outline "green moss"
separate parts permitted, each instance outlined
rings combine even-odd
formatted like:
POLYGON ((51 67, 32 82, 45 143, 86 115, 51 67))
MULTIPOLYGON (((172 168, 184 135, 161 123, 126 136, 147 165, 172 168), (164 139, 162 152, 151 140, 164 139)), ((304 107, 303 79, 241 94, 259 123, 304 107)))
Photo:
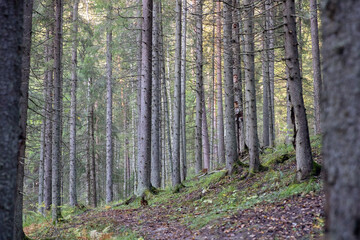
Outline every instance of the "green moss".
POLYGON ((313 164, 312 173, 311 171, 311 176, 318 176, 320 174, 322 167, 322 166, 314 161, 313 164))

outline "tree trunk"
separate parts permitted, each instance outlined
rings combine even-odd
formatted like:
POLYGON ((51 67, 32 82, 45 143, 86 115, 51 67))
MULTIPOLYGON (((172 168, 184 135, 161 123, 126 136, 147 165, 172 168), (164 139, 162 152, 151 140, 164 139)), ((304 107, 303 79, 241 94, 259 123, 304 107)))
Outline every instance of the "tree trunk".
POLYGON ((14 223, 17 219, 14 220, 17 190, 17 165, 21 153, 19 151, 19 143, 24 146, 25 142, 24 134, 26 123, 26 116, 20 116, 20 110, 26 110, 21 102, 26 102, 26 98, 21 98, 22 89, 25 85, 22 78, 22 60, 23 52, 18 50, 21 49, 23 36, 23 12, 24 6, 23 1, 11 2, 0 1, 0 7, 2 10, 0 14, 0 63, 0 84, 1 88, 0 97, 0 131, 2 136, 0 139, 0 160, 1 164, 0 171, 0 217, 0 239, 13 239, 14 235, 14 223), (20 123, 25 123, 23 127, 20 123), (25 117, 25 121, 21 120, 25 117))
POLYGON ((24 1, 23 30, 23 48, 22 59, 21 86, 20 109, 20 117, 21 139, 19 149, 19 153, 17 165, 17 181, 16 179, 17 190, 15 204, 14 234, 14 239, 22 239, 26 236, 23 231, 23 206, 24 170, 26 155, 25 156, 26 144, 26 135, 27 120, 28 98, 29 86, 30 64, 31 41, 32 29, 32 19, 33 1, 31 0, 24 1))
POLYGON ((113 167, 113 152, 112 129, 112 31, 111 20, 112 16, 111 11, 111 5, 108 11, 108 23, 109 25, 107 30, 106 51, 106 58, 107 80, 107 87, 106 104, 107 102, 106 109, 106 203, 113 202, 113 181, 112 177, 113 167))
POLYGON ((315 134, 321 134, 321 121, 320 117, 321 113, 320 98, 320 94, 322 82, 321 73, 320 55, 319 42, 318 30, 317 9, 317 0, 310 0, 310 17, 311 29, 312 51, 313 74, 314 80, 314 104, 315 126, 315 134))
POLYGON ((233 45, 234 62, 233 69, 234 96, 235 121, 237 142, 237 150, 239 153, 245 151, 245 142, 243 116, 243 102, 242 85, 241 62, 241 57, 240 34, 240 27, 239 21, 240 17, 239 2, 238 0, 233 0, 233 24, 232 22, 233 29, 232 33, 233 45))
POLYGON ((254 4, 253 0, 244 0, 245 12, 244 28, 245 52, 244 58, 245 72, 245 96, 247 108, 246 124, 247 124, 248 143, 250 158, 250 172, 258 172, 260 164, 259 155, 259 143, 257 129, 256 101, 255 81, 254 56, 254 36, 253 31, 254 9, 254 4))
POLYGON ((203 155, 203 168, 206 169, 210 170, 210 147, 208 129, 207 116, 206 111, 205 96, 204 85, 202 90, 203 94, 202 109, 202 135, 203 155))
POLYGON ((202 12, 203 0, 197 0, 195 1, 196 35, 196 61, 195 59, 196 65, 196 125, 195 136, 196 140, 195 155, 195 172, 198 173, 202 170, 202 116, 203 86, 203 75, 202 71, 203 69, 202 34, 202 12))
POLYGON ((181 33, 182 31, 181 42, 181 97, 181 170, 182 168, 181 175, 181 181, 185 181, 187 174, 186 141, 186 86, 186 45, 187 41, 186 37, 187 23, 187 0, 182 0, 182 28, 181 33))
POLYGON ((226 160, 226 167, 230 174, 232 173, 234 163, 237 161, 238 154, 237 153, 237 145, 235 125, 234 97, 233 72, 233 59, 232 36, 232 10, 231 8, 232 0, 224 0, 224 27, 223 25, 224 32, 224 66, 225 88, 225 126, 226 134, 225 132, 226 160))
POLYGON ((289 91, 291 99, 291 102, 294 108, 296 131, 296 150, 297 172, 297 179, 300 181, 309 178, 311 173, 313 163, 309 135, 307 119, 304 105, 300 72, 297 43, 295 15, 295 5, 294 0, 284 0, 283 13, 284 19, 285 41, 285 57, 289 75, 288 80, 289 91))
POLYGON ((61 55, 62 22, 62 0, 55 0, 55 16, 54 49, 54 105, 53 124, 53 128, 52 155, 52 218, 53 222, 57 222, 61 215, 61 210, 60 205, 61 200, 60 189, 61 186, 60 175, 61 143, 62 136, 61 132, 62 128, 61 117, 61 111, 62 101, 61 90, 62 86, 61 75, 62 71, 61 70, 61 55))
POLYGON ((337 1, 331 0, 322 3, 323 48, 322 50, 324 62, 323 66, 324 76, 324 93, 323 98, 324 108, 322 114, 324 138, 323 145, 325 172, 325 188, 327 203, 325 211, 326 218, 325 225, 325 239, 341 239, 354 240, 360 238, 360 184, 359 180, 360 164, 360 153, 359 149, 360 143, 360 97, 359 93, 360 65, 360 44, 359 40, 360 30, 359 26, 360 18, 360 2, 355 0, 349 0, 337 1))
POLYGON ((272 132, 270 132, 270 116, 271 118, 270 110, 271 112, 270 105, 270 87, 269 64, 269 50, 268 27, 268 21, 266 9, 266 4, 264 1, 263 6, 263 28, 262 51, 262 64, 263 86, 263 147, 269 147, 270 143, 270 139, 272 132))
POLYGON ((216 78, 217 84, 217 116, 218 150, 218 161, 221 166, 225 163, 225 155, 224 124, 223 107, 222 84, 222 80, 221 57, 221 3, 220 1, 215 4, 217 4, 216 13, 217 11, 216 28, 216 42, 215 46, 216 50, 216 58, 215 62, 216 64, 217 80, 216 78))
POLYGON ((173 155, 172 163, 173 161, 172 178, 172 185, 173 187, 181 183, 180 170, 180 147, 181 113, 181 8, 181 0, 176 0, 176 10, 175 8, 176 15, 176 19, 175 48, 175 74, 174 97, 174 109, 173 107, 174 112, 173 117, 174 117, 173 138, 173 155))
MULTIPOLYGON (((91 192, 92 194, 91 199, 92 205, 93 207, 97 207, 97 187, 96 182, 97 184, 96 177, 96 150, 95 131, 95 125, 94 102, 93 104, 90 100, 91 104, 90 112, 91 130, 91 150, 92 148, 91 155, 91 165, 90 170, 91 188, 91 192)), ((92 88, 92 78, 89 79, 90 89, 92 88)), ((90 99, 91 101, 91 97, 90 95, 90 99)))
POLYGON ((86 165, 87 185, 87 204, 91 205, 91 87, 90 83, 91 83, 90 77, 87 82, 87 107, 86 112, 87 114, 86 141, 85 147, 86 151, 86 165))
POLYGON ((159 188, 161 184, 161 173, 160 150, 160 128, 161 124, 160 119, 160 103, 161 91, 159 91, 160 87, 160 73, 159 50, 159 40, 160 24, 159 20, 160 10, 160 4, 161 4, 159 0, 155 0, 153 11, 153 28, 152 32, 153 36, 153 44, 152 55, 153 59, 152 76, 152 89, 156 89, 152 93, 152 115, 151 147, 151 183, 153 187, 159 188))
POLYGON ((73 26, 72 32, 73 36, 72 43, 71 76, 71 95, 70 116, 69 120, 70 130, 70 144, 69 142, 70 148, 70 172, 69 174, 70 178, 69 182, 69 186, 70 206, 74 206, 77 205, 76 180, 76 114, 77 108, 76 110, 77 105, 76 101, 77 81, 77 39, 78 25, 77 21, 78 15, 78 6, 79 2, 78 0, 74 0, 73 5, 73 26))
POLYGON ((142 195, 144 191, 150 188, 150 175, 151 153, 151 100, 152 86, 151 82, 152 64, 152 59, 151 55, 152 51, 152 18, 153 0, 143 0, 142 9, 143 9, 142 38, 142 50, 141 95, 140 107, 139 126, 138 159, 138 195, 142 195))

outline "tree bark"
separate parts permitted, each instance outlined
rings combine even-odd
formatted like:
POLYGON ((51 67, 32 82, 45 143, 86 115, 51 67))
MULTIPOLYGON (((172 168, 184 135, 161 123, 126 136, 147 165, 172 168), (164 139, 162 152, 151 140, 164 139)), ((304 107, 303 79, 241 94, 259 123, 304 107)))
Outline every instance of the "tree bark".
POLYGON ((150 188, 150 175, 151 153, 151 100, 152 86, 151 82, 152 64, 152 59, 151 55, 152 51, 152 18, 153 0, 143 0, 142 3, 143 14, 142 33, 142 51, 141 94, 139 123, 139 127, 138 158, 138 195, 142 195, 144 191, 150 188))
POLYGON ((113 202, 113 179, 112 175, 113 171, 113 151, 112 128, 112 28, 111 23, 112 21, 111 6, 109 6, 108 15, 108 22, 107 31, 106 38, 107 36, 106 45, 106 58, 107 80, 106 111, 106 203, 113 202))
POLYGON ((71 95, 70 116, 69 120, 70 130, 70 151, 69 155, 70 159, 70 172, 69 174, 70 178, 69 182, 69 186, 70 206, 74 206, 77 205, 76 180, 76 117, 77 105, 76 101, 77 83, 77 42, 78 22, 77 24, 78 18, 78 8, 79 2, 78 0, 74 0, 73 5, 73 17, 72 39, 72 43, 71 74, 71 95))
POLYGON ((237 150, 237 145, 235 125, 234 97, 233 70, 233 59, 232 36, 232 0, 224 0, 224 24, 223 28, 224 32, 224 66, 225 88, 225 131, 226 129, 225 138, 225 147, 226 167, 230 174, 232 173, 234 163, 236 162, 238 157, 237 150))
POLYGON ((195 172, 198 173, 202 170, 203 166, 202 165, 202 116, 203 86, 203 63, 202 32, 203 27, 202 24, 202 12, 203 0, 197 0, 195 1, 196 35, 196 45, 195 43, 196 53, 195 59, 196 65, 196 125, 195 136, 196 140, 195 153, 195 172))
POLYGON ((359 24, 360 20, 360 2, 355 0, 349 0, 337 1, 332 0, 323 2, 322 17, 323 47, 322 52, 324 61, 323 65, 324 79, 324 85, 322 125, 324 134, 323 145, 323 154, 325 169, 325 189, 327 204, 325 211, 326 218, 325 225, 325 239, 343 239, 354 240, 360 238, 360 180, 359 176, 360 168, 360 117, 360 94, 360 87, 359 83, 360 75, 360 42, 358 41, 360 34, 359 24))
POLYGON ((321 71, 320 55, 319 42, 318 30, 317 9, 317 0, 310 0, 310 17, 311 29, 312 51, 313 74, 314 82, 313 80, 314 92, 314 104, 315 126, 315 134, 321 134, 321 118, 320 93, 322 84, 321 71))
POLYGON ((217 117, 218 151, 218 161, 221 166, 225 163, 225 151, 224 128, 224 123, 223 108, 222 83, 221 54, 221 3, 219 0, 216 7, 217 16, 216 23, 216 42, 215 46, 216 50, 216 61, 215 59, 216 67, 216 72, 217 79, 216 77, 217 85, 217 117))
POLYGON ((311 151, 307 118, 304 105, 299 63, 297 41, 295 15, 295 5, 294 0, 284 0, 283 12, 284 20, 285 42, 285 56, 287 69, 289 74, 288 81, 289 91, 291 99, 291 102, 294 108, 296 131, 296 150, 297 172, 297 179, 300 181, 309 178, 312 170, 313 161, 311 151))
POLYGON ((258 172, 260 164, 259 155, 259 144, 257 128, 256 101, 255 79, 254 56, 254 37, 253 30, 254 8, 254 4, 253 0, 244 0, 245 14, 244 18, 245 50, 244 60, 245 70, 245 96, 247 108, 246 124, 247 124, 248 143, 250 159, 250 172, 258 172))
POLYGON ((27 116, 20 116, 20 111, 24 105, 20 104, 22 81, 22 57, 24 53, 20 51, 22 44, 23 36, 23 17, 24 1, 11 2, 5 1, 0 1, 0 7, 2 10, 0 14, 0 62, 2 63, 0 66, 0 117, 0 131, 2 136, 0 139, 0 163, 1 161, 0 174, 0 240, 13 239, 14 235, 14 229, 17 182, 17 165, 20 155, 19 148, 19 144, 25 144, 24 128, 20 127, 21 118, 27 116))
POLYGON ((270 130, 269 132, 270 118, 269 105, 270 95, 270 90, 269 67, 269 58, 268 51, 269 47, 268 34, 268 29, 266 13, 266 6, 265 8, 266 3, 264 1, 263 6, 263 30, 262 49, 262 64, 263 86, 263 147, 267 147, 269 146, 270 130))
POLYGON ((61 142, 62 136, 61 132, 62 127, 61 118, 61 111, 62 101, 61 90, 62 86, 61 75, 62 71, 61 70, 61 52, 62 46, 61 48, 62 40, 61 42, 62 34, 62 0, 55 0, 55 16, 54 57, 54 105, 53 124, 53 128, 52 155, 52 218, 53 222, 57 222, 61 214, 60 201, 61 203, 60 189, 61 185, 60 178, 60 170, 61 148, 61 142))
POLYGON ((176 14, 175 20, 176 24, 175 41, 175 73, 174 96, 174 105, 173 112, 174 110, 173 118, 174 116, 173 122, 174 120, 173 131, 173 155, 172 163, 173 161, 172 178, 172 186, 174 187, 181 183, 180 170, 180 150, 181 116, 181 13, 182 9, 181 5, 181 0, 176 0, 176 6, 175 10, 176 14))
MULTIPOLYGON (((202 137, 203 157, 203 168, 208 170, 209 172, 210 168, 210 147, 208 129, 206 109, 205 99, 203 99, 202 104, 202 137)), ((205 98, 205 96, 204 85, 202 90, 203 94, 203 98, 205 98)))
POLYGON ((160 24, 159 20, 160 10, 160 4, 161 4, 159 0, 155 0, 153 11, 153 28, 152 32, 153 36, 153 46, 152 51, 153 63, 152 72, 152 89, 156 89, 152 93, 152 117, 151 148, 151 183, 153 187, 159 188, 161 184, 161 173, 160 150, 160 128, 161 124, 160 119, 160 99, 161 95, 160 86, 160 73, 159 50, 159 44, 160 24))

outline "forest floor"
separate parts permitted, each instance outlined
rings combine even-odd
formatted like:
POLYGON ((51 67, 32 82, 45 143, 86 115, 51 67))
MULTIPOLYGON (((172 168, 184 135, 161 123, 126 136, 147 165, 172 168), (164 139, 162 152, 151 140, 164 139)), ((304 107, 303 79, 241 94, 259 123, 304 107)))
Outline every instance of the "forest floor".
MULTIPOLYGON (((295 183, 295 161, 294 152, 291 146, 280 146, 274 149, 268 149, 262 155, 262 164, 268 169, 251 176, 246 176, 246 169, 233 176, 226 176, 225 171, 220 169, 205 175, 196 176, 184 182, 185 187, 178 193, 172 193, 171 189, 161 191, 156 195, 149 196, 148 200, 149 206, 142 206, 139 199, 128 205, 124 205, 119 202, 112 205, 99 207, 95 209, 73 209, 64 207, 63 214, 64 218, 62 222, 54 226, 51 221, 44 218, 40 219, 39 214, 29 212, 25 225, 25 233, 32 239, 178 239, 319 239, 323 238, 324 212, 324 196, 321 175, 301 183, 295 183)), ((321 141, 315 137, 312 141, 314 160, 321 165, 320 147, 321 141)))

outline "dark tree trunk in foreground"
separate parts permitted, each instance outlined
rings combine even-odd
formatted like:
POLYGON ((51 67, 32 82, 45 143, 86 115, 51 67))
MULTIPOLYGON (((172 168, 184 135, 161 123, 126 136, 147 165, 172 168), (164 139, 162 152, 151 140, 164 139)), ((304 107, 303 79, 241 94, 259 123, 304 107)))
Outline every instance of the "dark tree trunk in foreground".
POLYGON ((296 149, 297 175, 298 181, 303 180, 309 177, 311 173, 313 163, 310 143, 308 125, 304 104, 303 97, 302 84, 300 72, 297 43, 295 15, 295 5, 294 0, 284 0, 283 12, 285 37, 285 56, 288 73, 288 83, 291 102, 294 109, 296 132, 296 137, 295 141, 296 149))
POLYGON ((310 0, 310 15, 311 29, 312 51, 313 72, 314 84, 314 104, 315 126, 315 134, 321 134, 321 121, 320 117, 321 113, 320 98, 321 85, 322 85, 321 71, 319 41, 318 25, 317 14, 317 0, 310 0))
POLYGON ((8 1, 0 0, 0 7, 1 10, 0 15, 0 85, 0 130, 1 134, 0 143, 0 228, 0 240, 9 240, 13 239, 14 229, 14 218, 16 191, 17 165, 19 154, 19 143, 23 141, 20 126, 20 114, 21 78, 22 74, 21 71, 22 51, 20 51, 22 45, 23 31, 23 1, 8 1))
POLYGON ((360 168, 360 103, 360 54, 360 44, 359 40, 360 32, 359 24, 360 20, 360 2, 356 0, 345 0, 339 1, 331 0, 324 3, 322 20, 323 28, 323 56, 324 62, 323 66, 324 76, 324 88, 323 130, 324 134, 323 145, 324 160, 326 173, 325 178, 325 188, 327 203, 325 211, 326 215, 326 223, 325 227, 326 239, 344 239, 351 240, 360 239, 360 180, 359 176, 360 168))
POLYGON ((22 239, 26 236, 23 231, 23 196, 24 174, 26 139, 27 114, 28 102, 29 79, 30 73, 30 58, 31 44, 32 20, 33 0, 25 0, 24 3, 23 45, 22 64, 21 88, 20 109, 20 116, 21 140, 19 149, 19 153, 17 167, 17 192, 15 206, 14 238, 15 239, 22 239))
POLYGON ((202 170, 202 116, 203 86, 202 88, 203 82, 203 57, 202 36, 202 32, 203 28, 202 23, 202 12, 203 0, 195 0, 196 34, 196 55, 195 59, 196 65, 196 126, 195 135, 196 141, 195 139, 196 144, 195 151, 195 172, 198 173, 202 170))
POLYGON ((224 43, 224 67, 225 89, 225 125, 226 129, 225 140, 225 151, 226 167, 230 174, 232 173, 234 163, 236 162, 238 156, 237 153, 237 143, 235 125, 234 97, 233 70, 233 56, 232 35, 232 0, 225 0, 224 3, 224 43))
POLYGON ((253 32, 254 4, 253 0, 244 0, 245 11, 244 18, 245 47, 244 63, 245 67, 245 96, 247 108, 246 124, 247 126, 248 143, 250 159, 250 172, 258 172, 260 164, 259 155, 259 144, 257 128, 256 102, 255 79, 254 51, 254 36, 253 32))
POLYGON ((142 3, 143 16, 142 31, 142 38, 141 79, 141 91, 140 106, 139 123, 138 153, 138 182, 137 195, 143 195, 144 191, 150 188, 150 175, 151 153, 151 112, 152 76, 152 18, 153 0, 143 0, 142 3))

